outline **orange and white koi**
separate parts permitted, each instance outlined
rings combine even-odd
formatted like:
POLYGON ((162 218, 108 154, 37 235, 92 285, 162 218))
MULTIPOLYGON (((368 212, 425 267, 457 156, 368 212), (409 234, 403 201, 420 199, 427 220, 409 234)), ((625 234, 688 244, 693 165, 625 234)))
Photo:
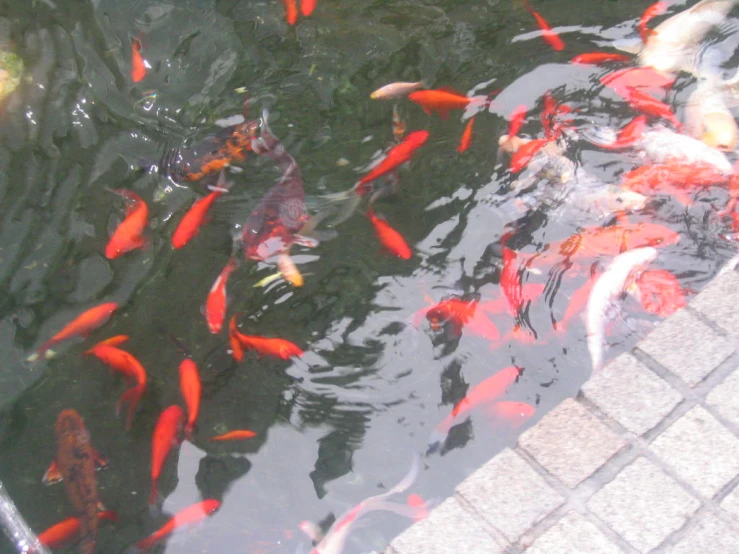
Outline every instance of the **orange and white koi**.
POLYGON ((406 96, 412 92, 424 87, 424 83, 422 80, 417 82, 395 82, 384 86, 374 91, 370 94, 370 98, 378 100, 394 99, 406 96))
POLYGON ((143 232, 148 223, 148 207, 144 201, 133 191, 122 189, 112 190, 125 198, 127 202, 127 209, 125 218, 115 230, 108 243, 105 250, 105 256, 109 259, 114 259, 125 253, 145 246, 145 240, 143 236, 143 232))

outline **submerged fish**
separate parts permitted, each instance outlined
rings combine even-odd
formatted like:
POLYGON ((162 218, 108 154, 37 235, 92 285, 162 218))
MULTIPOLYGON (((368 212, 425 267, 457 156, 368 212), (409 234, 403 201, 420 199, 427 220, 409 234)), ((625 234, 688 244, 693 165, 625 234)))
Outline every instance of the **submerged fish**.
POLYGON ((733 115, 729 110, 726 104, 724 91, 714 79, 702 79, 690 97, 685 107, 686 129, 687 133, 711 147, 728 152, 734 151, 737 146, 739 131, 733 115))
POLYGON ((162 468, 172 448, 179 446, 181 439, 180 435, 185 421, 185 416, 183 410, 177 405, 170 406, 161 413, 154 430, 152 441, 151 476, 151 489, 149 499, 149 505, 152 506, 156 504, 159 498, 158 483, 162 468))
POLYGON ((163 526, 157 531, 148 537, 136 543, 136 548, 141 551, 147 550, 177 529, 187 525, 196 523, 211 515, 220 508, 221 501, 213 499, 208 499, 194 504, 178 512, 163 526))
POLYGON ((635 144, 635 148, 644 153, 649 160, 655 163, 663 163, 671 161, 690 163, 703 163, 712 165, 721 172, 730 175, 733 170, 732 165, 727 158, 724 153, 692 137, 675 132, 669 129, 656 127, 643 132, 641 139, 635 144))
POLYGON ((598 278, 591 290, 587 306, 586 323, 587 343, 591 358, 593 372, 599 371, 603 363, 603 352, 605 340, 605 329, 609 310, 626 289, 634 273, 642 269, 656 258, 657 252, 655 248, 648 247, 630 250, 616 256, 598 278))
POLYGON ((392 99, 406 96, 410 93, 424 87, 423 81, 416 82, 395 82, 384 86, 376 90, 370 94, 370 98, 379 100, 392 99))
POLYGON ((146 243, 143 233, 148 223, 148 206, 137 194, 132 191, 124 189, 117 189, 113 191, 125 198, 127 206, 125 218, 118 226, 110 238, 105 250, 105 256, 109 259, 114 259, 130 251, 144 247, 146 243))
MULTIPOLYGON (((39 542, 43 545, 53 548, 59 548, 68 542, 79 538, 82 524, 82 518, 78 517, 70 517, 50 527, 38 535, 39 542)), ((104 511, 97 514, 98 520, 118 521, 116 512, 112 511, 104 511)))

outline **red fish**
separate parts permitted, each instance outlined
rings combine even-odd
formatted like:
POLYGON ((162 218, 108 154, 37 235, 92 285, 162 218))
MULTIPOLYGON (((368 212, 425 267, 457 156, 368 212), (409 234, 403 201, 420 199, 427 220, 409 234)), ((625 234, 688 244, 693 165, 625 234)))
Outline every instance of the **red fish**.
POLYGON ((181 441, 180 434, 185 420, 185 416, 182 409, 176 405, 172 405, 162 412, 157 422, 152 439, 151 491, 149 498, 149 505, 152 506, 156 504, 159 496, 158 489, 158 481, 161 474, 162 467, 172 448, 179 445, 181 441))
POLYGON ((79 515, 80 531, 80 553, 85 554, 94 554, 98 523, 98 512, 101 507, 95 475, 95 456, 90 441, 90 436, 81 417, 75 410, 67 409, 60 412, 55 425, 55 431, 57 447, 55 460, 64 480, 67 495, 75 511, 79 515))
POLYGON ((613 150, 618 150, 632 147, 641 137, 646 127, 647 122, 647 118, 644 114, 636 117, 622 128, 614 142, 609 144, 596 143, 596 145, 604 149, 613 150))
POLYGON ((239 333, 238 328, 236 322, 236 316, 232 316, 232 317, 229 323, 229 341, 232 353, 234 359, 239 362, 243 360, 244 354, 244 349, 241 343, 238 338, 239 333))
POLYGON ((671 122, 678 130, 682 128, 682 124, 667 104, 640 90, 629 86, 626 99, 632 108, 645 114, 648 115, 665 119, 671 122))
POLYGON ((190 506, 178 512, 163 526, 157 531, 148 537, 136 543, 136 548, 143 551, 149 549, 163 538, 182 526, 199 522, 219 509, 221 502, 214 499, 207 499, 190 506))
MULTIPOLYGON (((259 357, 265 356, 269 356, 287 360, 292 357, 298 357, 303 354, 303 350, 293 343, 284 339, 278 338, 270 338, 247 335, 240 333, 235 323, 235 315, 230 326, 231 337, 239 343, 242 348, 255 350, 259 357)), ((236 352, 234 349, 234 357, 238 362, 240 359, 236 357, 236 352)), ((243 356, 243 349, 240 354, 243 356)))
POLYGON ((531 7, 528 0, 524 0, 524 6, 535 19, 542 32, 542 36, 551 47, 556 51, 562 51, 565 46, 561 38, 551 28, 545 19, 531 7))
POLYGON ((131 69, 131 78, 134 83, 137 83, 144 79, 147 73, 147 65, 141 53, 142 46, 140 41, 137 37, 132 40, 131 69))
POLYGON ((504 401, 493 403, 485 412, 496 421, 502 421, 515 430, 517 430, 529 419, 535 414, 536 410, 534 406, 522 402, 504 401))
POLYGON ((42 345, 35 354, 29 356, 28 361, 32 361, 40 357, 44 357, 51 347, 68 339, 80 335, 86 337, 94 330, 105 324, 110 318, 113 312, 118 308, 118 304, 114 302, 109 302, 94 307, 87 310, 78 316, 69 323, 60 331, 42 345))
POLYGON ((430 440, 430 444, 440 443, 444 441, 451 428, 458 423, 472 411, 480 406, 489 405, 495 402, 504 394, 506 390, 519 376, 522 371, 517 367, 511 366, 502 370, 475 386, 471 387, 467 395, 455 405, 451 413, 435 428, 430 440))
POLYGON ((726 184, 730 178, 716 169, 714 165, 703 163, 669 162, 664 164, 651 164, 639 167, 625 174, 622 179, 622 186, 627 189, 644 195, 669 194, 673 196, 685 206, 691 205, 693 201, 693 193, 695 189, 726 184))
POLYGON ((297 21, 298 13, 297 0, 282 0, 285 4, 286 10, 286 20, 289 25, 295 25, 297 21))
POLYGON ((461 153, 465 152, 468 148, 471 142, 472 133, 474 121, 474 117, 469 119, 461 138, 457 151, 457 152, 461 153))
POLYGON ((210 438, 211 441, 222 441, 239 440, 243 440, 255 437, 258 434, 249 430, 235 430, 210 438))
POLYGON ((369 208, 367 213, 368 217, 373 225, 377 236, 384 248, 394 255, 406 260, 412 258, 412 251, 401 235, 387 223, 385 219, 375 215, 373 210, 369 208))
POLYGON ((312 14, 317 4, 317 0, 301 0, 300 6, 301 10, 301 14, 306 17, 312 14))
POLYGON ((516 150, 511 159, 509 169, 515 173, 519 172, 526 167, 531 160, 538 151, 553 139, 548 138, 544 138, 542 139, 535 139, 523 144, 516 150))
POLYGON ((654 31, 647 28, 648 21, 666 12, 668 6, 666 2, 658 1, 648 7, 643 13, 639 21, 638 26, 639 33, 642 40, 645 44, 654 31))
POLYGON ((629 96, 629 88, 635 88, 653 94, 662 94, 675 83, 676 77, 672 75, 660 72, 650 67, 629 67, 603 76, 600 80, 603 85, 607 86, 613 90, 623 98, 628 100, 629 96))
POLYGON ((420 521, 428 517, 428 509, 427 504, 420 495, 413 493, 407 496, 406 502, 410 507, 418 510, 417 514, 412 518, 414 522, 420 521))
MULTIPOLYGON (((47 529, 38 535, 39 542, 44 545, 50 548, 59 548, 63 546, 68 542, 79 538, 81 523, 81 518, 75 517, 71 517, 58 523, 47 529)), ((104 511, 97 514, 98 520, 118 521, 116 512, 112 511, 104 511)))
POLYGON ((176 229, 172 237, 172 244, 173 248, 178 249, 184 246, 193 238, 197 235, 206 218, 207 214, 215 200, 224 193, 218 190, 210 193, 206 196, 197 200, 183 217, 176 229))
POLYGON ((522 104, 517 106, 516 106, 510 115, 510 120, 508 130, 508 136, 511 137, 517 136, 522 126, 525 119, 526 114, 528 110, 526 106, 522 104))
POLYGON ((484 97, 469 97, 455 91, 444 89, 430 89, 426 90, 415 91, 409 94, 408 98, 415 103, 421 106, 426 114, 432 115, 435 110, 442 119, 448 119, 450 110, 459 109, 464 109, 471 105, 484 105, 488 100, 484 97))
POLYGON ((367 189, 366 185, 379 177, 393 170, 404 163, 409 161, 415 151, 427 141, 430 132, 423 130, 412 132, 405 137, 402 142, 392 147, 388 152, 384 159, 368 173, 360 179, 357 191, 361 194, 365 193, 367 189))
POLYGON ((231 257, 226 265, 221 272, 211 288, 205 303, 204 312, 210 333, 216 334, 220 332, 225 318, 227 306, 227 299, 226 288, 228 280, 231 274, 237 268, 237 263, 235 258, 231 257))
POLYGON ((599 274, 592 274, 586 283, 575 291, 570 298, 570 301, 564 314, 561 320, 557 322, 553 320, 553 328, 559 333, 563 334, 567 329, 567 327, 573 318, 584 311, 587 305, 591 290, 599 274))
POLYGON ((597 52, 591 52, 589 53, 583 53, 572 58, 571 63, 582 64, 590 64, 594 65, 611 62, 628 62, 632 59, 627 55, 615 53, 597 52))
POLYGON ((127 201, 127 209, 125 218, 116 229, 106 246, 105 253, 106 258, 110 259, 114 259, 125 253, 145 246, 145 240, 142 234, 148 223, 148 207, 144 201, 136 194, 132 191, 123 189, 117 189, 113 191, 124 197, 127 201))
POLYGON ((636 279, 634 283, 635 295, 645 310, 662 317, 668 317, 686 305, 686 291, 681 287, 679 282, 673 274, 665 270, 644 270, 636 279))
POLYGON ((482 311, 477 311, 479 300, 465 300, 458 298, 448 298, 426 310, 425 316, 432 328, 436 331, 445 323, 451 324, 457 335, 461 334, 463 328, 467 328, 470 332, 489 340, 494 341, 500 339, 500 334, 497 328, 482 311))
POLYGON ((126 335, 119 335, 100 342, 92 348, 86 351, 85 354, 94 355, 112 369, 121 373, 128 384, 134 385, 122 395, 117 405, 118 415, 124 403, 128 402, 129 406, 126 424, 126 428, 130 430, 134 413, 138 403, 145 392, 147 377, 146 371, 138 359, 131 354, 116 346, 128 340, 126 335))
POLYGON ((185 431, 187 438, 191 440, 191 434, 198 415, 202 389, 201 382, 197 366, 191 358, 185 358, 179 366, 180 387, 187 409, 188 416, 185 431))

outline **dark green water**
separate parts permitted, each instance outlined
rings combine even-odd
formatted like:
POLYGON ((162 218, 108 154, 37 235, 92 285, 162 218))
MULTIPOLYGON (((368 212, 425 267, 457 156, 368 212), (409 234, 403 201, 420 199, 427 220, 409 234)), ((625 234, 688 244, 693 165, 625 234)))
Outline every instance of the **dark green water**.
MULTIPOLYGON (((5 43, 25 60, 25 79, 6 107, 0 130, 0 477, 31 526, 39 531, 73 514, 62 486, 44 487, 40 480, 55 452, 54 421, 63 408, 76 408, 85 419, 94 445, 110 459, 111 469, 97 475, 103 503, 119 512, 120 522, 100 528, 98 552, 120 553, 167 521, 148 512, 151 433, 161 410, 180 400, 177 367, 182 358, 169 336, 188 344, 201 369, 204 392, 194 443, 186 442, 167 461, 160 484, 168 514, 204 498, 222 499, 222 509, 202 526, 171 539, 159 552, 294 552, 311 544, 296 528, 301 520, 324 521, 400 480, 414 453, 424 455, 429 434, 471 386, 512 363, 525 369, 507 398, 537 405, 536 419, 577 390, 591 373, 583 326, 578 323, 564 339, 548 337, 551 310, 561 315, 578 283, 564 283, 552 300, 530 307, 529 320, 542 339, 533 346, 512 341, 493 350, 480 336, 432 337, 427 325, 417 330, 406 324, 413 312, 451 293, 497 295, 500 262, 496 248, 504 227, 523 214, 482 201, 512 181, 495 153, 507 124, 503 117, 519 102, 533 108, 524 132, 540 134, 538 98, 547 90, 581 111, 582 120, 619 127, 633 115, 624 104, 601 98, 598 78, 608 70, 566 65, 573 54, 602 48, 606 41, 630 35, 647 2, 560 0, 534 3, 568 44, 564 53, 553 52, 537 33, 533 18, 514 1, 319 1, 316 12, 293 28, 284 24, 284 5, 279 0, 57 1, 57 7, 17 0, 0 3, 5 43), (368 219, 359 212, 338 227, 336 239, 292 251, 307 283, 297 290, 284 283, 257 290, 252 285, 275 270, 264 264, 246 263, 231 277, 229 314, 244 312, 243 332, 288 338, 306 349, 306 356, 290 363, 248 356, 240 365, 229 360, 226 334, 211 335, 200 312, 207 293, 230 254, 233 222, 242 221, 279 174, 268 162, 252 158, 230 176, 236 185, 215 210, 213 221, 184 249, 174 252, 168 243, 177 222, 201 185, 174 186, 155 172, 135 172, 142 163, 156 163, 164 152, 217 131, 216 120, 240 114, 246 86, 256 114, 269 107, 273 130, 301 166, 308 197, 349 189, 376 153, 390 145, 392 102, 370 101, 369 92, 391 81, 418 80, 482 94, 504 88, 491 110, 476 117, 472 148, 461 156, 455 150, 463 128, 459 111, 445 122, 406 100, 397 103, 409 129, 428 129, 432 137, 400 176, 400 194, 375 206, 414 247, 414 259, 405 262, 381 253, 368 219), (82 350, 116 333, 132 336, 127 348, 146 366, 151 382, 129 433, 113 413, 124 384, 82 350), (133 188, 150 204, 149 247, 108 262, 102 253, 123 206, 106 188, 133 188), (81 311, 106 300, 123 306, 110 322, 85 341, 63 344, 58 357, 30 366, 24 358, 81 311), (129 78, 131 38, 138 35, 153 69, 135 86, 129 78), (214 445, 206 440, 223 427, 253 429, 260 436, 244 443, 214 445), (152 91, 159 93, 151 103, 139 101, 152 91)), ((664 201, 632 215, 634 221, 659 221, 682 233, 680 244, 661 250, 660 266, 675 272, 684 286, 699 290, 734 251, 722 241, 709 201, 688 208, 664 201)), ((424 456, 422 473, 411 491, 428 499, 443 498, 478 465, 515 440, 514 432, 473 419, 452 430, 445 452, 424 456)), ((409 522, 389 513, 378 513, 352 535, 346 553, 378 551, 409 522)), ((531 251, 574 233, 582 223, 544 216, 523 223, 514 247, 531 251)), ((607 183, 635 165, 629 158, 584 148, 577 151, 578 163, 607 183)), ((635 325, 615 324, 608 358, 632 346, 655 319, 640 315, 635 325)), ((682 77, 674 87, 677 106, 684 101, 692 80, 682 77)), ((507 331, 512 323, 500 315, 494 322, 507 331)))

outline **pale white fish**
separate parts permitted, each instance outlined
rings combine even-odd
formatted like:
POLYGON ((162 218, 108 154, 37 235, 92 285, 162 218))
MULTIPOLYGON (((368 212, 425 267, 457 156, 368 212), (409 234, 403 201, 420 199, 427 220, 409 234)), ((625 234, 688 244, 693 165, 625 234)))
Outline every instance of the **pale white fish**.
POLYGON ((594 284, 589 296, 586 313, 586 332, 588 349, 591 357, 593 374, 602 368, 605 337, 605 331, 606 321, 609 310, 623 293, 627 286, 633 273, 640 270, 655 259, 657 255, 656 249, 651 247, 645 247, 627 251, 616 256, 607 267, 594 284))
POLYGON ((391 83, 380 88, 371 93, 370 97, 373 99, 383 100, 388 99, 392 99, 406 96, 410 93, 426 86, 423 81, 419 81, 417 82, 397 82, 391 83))
POLYGON ((700 80, 695 90, 691 95, 685 107, 685 129, 688 134, 714 148, 728 152, 736 149, 739 132, 736 121, 726 105, 725 96, 725 90, 715 78, 705 78, 700 80))
POLYGON ((690 8, 680 12, 659 24, 650 35, 639 55, 638 62, 643 66, 649 66, 657 70, 670 73, 681 71, 696 73, 695 61, 697 57, 696 48, 698 44, 712 28, 724 22, 727 15, 739 0, 703 0, 690 8))
MULTIPOLYGON (((310 554, 341 554, 349 534, 359 517, 369 512, 381 510, 392 511, 408 517, 414 517, 418 510, 411 507, 393 503, 386 500, 390 496, 404 492, 415 482, 420 470, 420 461, 418 456, 414 456, 409 471, 400 482, 386 492, 366 499, 348 510, 337 519, 320 542, 316 545, 310 554)), ((316 527, 310 523, 304 522, 299 526, 309 535, 316 535, 316 527)))
POLYGON ((724 153, 690 136, 681 134, 663 127, 656 127, 644 132, 635 145, 635 149, 642 152, 653 163, 665 163, 669 161, 678 161, 686 163, 704 163, 712 165, 719 171, 727 175, 731 174, 733 170, 732 165, 724 153))

